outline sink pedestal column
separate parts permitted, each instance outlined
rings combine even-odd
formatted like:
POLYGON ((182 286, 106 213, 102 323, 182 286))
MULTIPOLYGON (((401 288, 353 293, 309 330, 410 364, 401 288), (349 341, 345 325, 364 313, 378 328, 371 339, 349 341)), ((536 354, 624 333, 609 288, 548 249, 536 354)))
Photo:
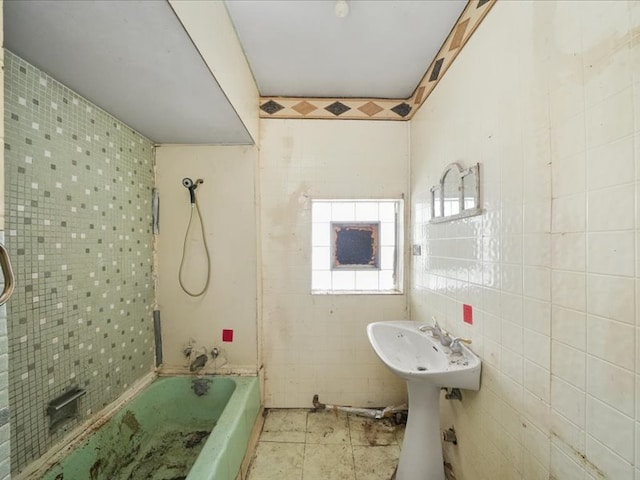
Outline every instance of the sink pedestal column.
POLYGON ((445 480, 440 433, 439 403, 440 395, 440 388, 421 381, 407 381, 409 402, 408 419, 398 467, 396 476, 396 480, 445 480))

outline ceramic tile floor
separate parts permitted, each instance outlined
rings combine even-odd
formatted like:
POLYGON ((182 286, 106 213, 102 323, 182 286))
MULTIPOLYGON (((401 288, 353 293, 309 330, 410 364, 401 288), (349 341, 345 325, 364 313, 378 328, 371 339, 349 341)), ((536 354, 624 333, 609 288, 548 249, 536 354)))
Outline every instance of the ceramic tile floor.
POLYGON ((329 411, 313 412, 303 409, 269 409, 249 470, 248 480, 390 480, 397 465, 404 432, 404 426, 397 426, 388 419, 374 420, 340 412, 336 413, 329 411))

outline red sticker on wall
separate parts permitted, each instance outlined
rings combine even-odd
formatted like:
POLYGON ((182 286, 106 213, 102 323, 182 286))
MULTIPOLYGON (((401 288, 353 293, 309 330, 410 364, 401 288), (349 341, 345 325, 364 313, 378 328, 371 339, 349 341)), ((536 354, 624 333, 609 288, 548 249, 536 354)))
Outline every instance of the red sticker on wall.
POLYGON ((231 329, 223 329, 222 332, 222 341, 225 342, 232 342, 233 340, 233 330, 231 329))
POLYGON ((471 305, 463 304, 463 320, 464 322, 469 324, 473 324, 473 318, 472 307, 471 305))

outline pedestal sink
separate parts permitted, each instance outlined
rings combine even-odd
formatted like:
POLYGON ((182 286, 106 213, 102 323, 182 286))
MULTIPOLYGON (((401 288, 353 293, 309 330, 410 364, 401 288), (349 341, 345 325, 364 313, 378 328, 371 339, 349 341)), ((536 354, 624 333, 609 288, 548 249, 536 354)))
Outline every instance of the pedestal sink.
POLYGON ((372 323, 367 326, 367 335, 372 346, 377 355, 388 368, 407 382, 409 401, 409 408, 407 425, 395 480, 445 480, 440 435, 439 406, 441 387, 479 390, 481 365, 479 358, 462 344, 460 353, 454 353, 447 347, 442 346, 438 339, 419 329, 425 325, 412 321, 386 321, 372 323))

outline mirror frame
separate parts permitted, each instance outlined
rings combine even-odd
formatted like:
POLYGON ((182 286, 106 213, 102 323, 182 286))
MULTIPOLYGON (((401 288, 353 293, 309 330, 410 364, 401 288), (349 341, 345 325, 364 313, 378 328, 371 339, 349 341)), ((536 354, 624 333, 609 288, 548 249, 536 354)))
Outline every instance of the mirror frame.
POLYGON ((464 170, 461 165, 455 162, 447 165, 443 171, 440 178, 439 183, 431 188, 431 216, 430 223, 440 223, 482 214, 482 210, 480 206, 480 164, 478 163, 464 170), (444 215, 444 183, 445 179, 450 172, 454 173, 458 183, 458 189, 459 213, 447 216, 444 215), (475 182, 471 185, 467 186, 467 190, 471 190, 471 192, 465 191, 465 184, 464 179, 474 174, 475 176, 475 182), (467 197, 473 199, 473 204, 469 208, 465 208, 465 195, 472 194, 467 197), (438 212, 435 208, 436 200, 439 200, 438 205, 438 212))

